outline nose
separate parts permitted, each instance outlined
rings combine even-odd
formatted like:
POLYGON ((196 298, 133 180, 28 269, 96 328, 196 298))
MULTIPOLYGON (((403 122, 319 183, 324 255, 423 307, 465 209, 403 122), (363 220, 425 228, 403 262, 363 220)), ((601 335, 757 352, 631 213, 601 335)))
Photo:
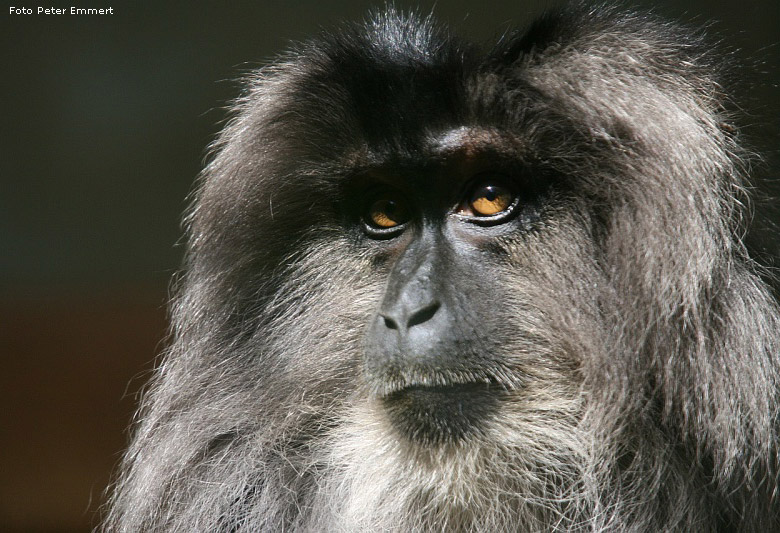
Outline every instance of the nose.
POLYGON ((417 325, 423 324, 432 319, 441 306, 440 302, 436 300, 432 300, 426 303, 417 303, 418 305, 414 307, 406 305, 403 305, 396 309, 389 311, 380 312, 379 314, 387 329, 398 330, 405 332, 417 325))

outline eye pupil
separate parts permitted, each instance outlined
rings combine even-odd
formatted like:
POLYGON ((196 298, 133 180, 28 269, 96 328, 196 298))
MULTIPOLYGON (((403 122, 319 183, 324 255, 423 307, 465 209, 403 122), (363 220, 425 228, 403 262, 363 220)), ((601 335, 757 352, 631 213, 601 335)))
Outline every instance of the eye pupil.
POLYGON ((385 214, 390 218, 396 221, 399 214, 399 206, 395 201, 391 200, 387 200, 383 206, 385 214))

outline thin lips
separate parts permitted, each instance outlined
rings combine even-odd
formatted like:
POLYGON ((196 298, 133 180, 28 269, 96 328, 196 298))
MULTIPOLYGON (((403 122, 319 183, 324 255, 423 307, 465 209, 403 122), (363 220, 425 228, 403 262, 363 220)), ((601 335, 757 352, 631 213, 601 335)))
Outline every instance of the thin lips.
POLYGON ((374 395, 384 398, 406 389, 415 388, 437 388, 441 389, 456 388, 466 385, 484 385, 488 387, 494 387, 505 390, 513 390, 520 386, 518 379, 504 369, 479 370, 440 370, 429 372, 406 372, 391 376, 379 383, 374 384, 372 391, 374 395))

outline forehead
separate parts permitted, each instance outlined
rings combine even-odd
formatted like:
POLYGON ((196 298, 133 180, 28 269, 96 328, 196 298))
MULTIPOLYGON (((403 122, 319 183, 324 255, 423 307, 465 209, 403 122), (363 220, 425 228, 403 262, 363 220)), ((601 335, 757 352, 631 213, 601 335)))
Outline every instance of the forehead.
MULTIPOLYGON (((502 82, 501 66, 494 53, 487 53, 428 24, 411 24, 402 18, 391 18, 308 43, 289 59, 291 77, 287 102, 292 110, 302 116, 311 118, 312 127, 347 130, 374 147, 393 145, 400 149, 410 149, 434 142, 451 142, 456 136, 443 140, 444 135, 463 126, 498 126, 503 117, 494 113, 503 106, 494 101, 499 88, 490 86, 502 82)), ((519 86, 514 88, 516 95, 521 92, 519 86)))
POLYGON ((478 173, 480 166, 499 165, 502 159, 513 158, 515 162, 528 153, 539 107, 534 105, 536 92, 528 89, 522 79, 523 65, 517 65, 517 55, 483 50, 445 34, 428 25, 409 25, 403 20, 393 19, 309 42, 290 55, 263 81, 266 99, 257 103, 273 102, 268 112, 255 115, 261 117, 251 128, 263 137, 263 157, 281 168, 291 181, 314 179, 334 184, 347 176, 389 167, 412 175, 415 171, 441 169, 445 174, 455 168, 478 173))
POLYGON ((491 129, 464 126, 430 135, 426 142, 422 143, 414 153, 378 153, 365 146, 361 151, 350 154, 342 168, 348 169, 335 179, 341 182, 341 190, 365 190, 379 184, 389 187, 401 189, 413 194, 435 193, 436 197, 448 198, 459 193, 463 185, 482 175, 512 175, 522 173, 532 157, 525 142, 522 138, 491 129))
POLYGON ((286 115, 294 113, 307 123, 295 134, 324 140, 345 159, 375 163, 395 159, 399 162, 416 159, 457 158, 466 161, 488 154, 507 155, 522 147, 525 134, 530 97, 518 86, 510 99, 496 100, 486 92, 497 77, 477 70, 466 70, 460 58, 451 59, 454 65, 424 64, 385 64, 376 59, 351 62, 354 57, 346 56, 339 61, 334 71, 320 71, 309 74, 304 82, 297 85, 286 115))

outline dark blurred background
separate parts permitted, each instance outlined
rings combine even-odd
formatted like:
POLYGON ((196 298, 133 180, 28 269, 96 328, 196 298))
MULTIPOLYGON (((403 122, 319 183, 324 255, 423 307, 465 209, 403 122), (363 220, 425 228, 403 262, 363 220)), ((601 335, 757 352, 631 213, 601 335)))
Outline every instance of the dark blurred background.
MULTIPOLYGON (((238 91, 235 78, 283 50, 289 40, 303 39, 343 19, 361 19, 372 3, 355 1, 164 2, 102 0, 77 7, 113 7, 114 15, 10 15, 6 6, 0 16, 0 90, 3 126, 0 141, 0 516, 1 531, 87 531, 97 523, 106 485, 127 439, 126 429, 135 408, 138 393, 164 343, 169 280, 181 258, 179 219, 194 177, 202 166, 206 148, 225 117, 224 106, 238 91)), ((633 4, 654 6, 660 14, 699 25, 714 21, 708 31, 739 51, 737 56, 748 65, 743 89, 757 141, 771 151, 778 146, 761 128, 777 122, 780 15, 777 1, 672 0, 633 4)), ((524 24, 549 2, 479 1, 439 1, 434 12, 467 36, 482 41, 498 35, 512 24, 524 24)), ((426 14, 434 3, 395 1, 398 7, 418 6, 426 14)))

